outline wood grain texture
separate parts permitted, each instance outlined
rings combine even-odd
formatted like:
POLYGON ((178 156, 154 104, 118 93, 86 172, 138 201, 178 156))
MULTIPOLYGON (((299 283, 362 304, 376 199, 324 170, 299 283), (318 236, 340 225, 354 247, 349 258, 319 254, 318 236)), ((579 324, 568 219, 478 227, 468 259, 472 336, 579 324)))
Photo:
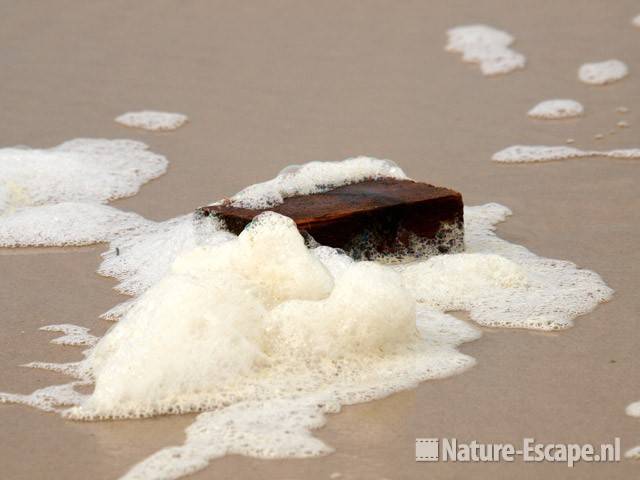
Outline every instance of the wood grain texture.
POLYGON ((372 258, 382 255, 411 256, 459 251, 463 249, 463 203, 461 194, 449 189, 409 180, 381 179, 361 182, 336 188, 322 193, 286 198, 283 203, 268 209, 251 209, 234 206, 231 202, 199 208, 197 213, 201 218, 213 215, 222 220, 232 233, 239 234, 254 217, 267 210, 292 218, 301 232, 309 235, 320 244, 342 249, 355 258, 372 258))

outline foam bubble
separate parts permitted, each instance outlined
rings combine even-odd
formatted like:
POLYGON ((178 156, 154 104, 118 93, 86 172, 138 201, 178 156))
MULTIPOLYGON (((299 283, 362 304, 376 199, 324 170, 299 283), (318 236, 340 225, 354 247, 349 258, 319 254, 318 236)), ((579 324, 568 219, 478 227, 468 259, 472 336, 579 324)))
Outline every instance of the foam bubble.
POLYGON ((569 118, 579 116, 585 111, 583 107, 578 101, 567 99, 554 99, 540 102, 527 112, 528 116, 535 118, 546 119, 556 119, 569 118))
POLYGON ((76 139, 49 149, 37 149, 18 147, 0 149, 0 246, 80 245, 109 240, 124 231, 141 227, 148 223, 140 216, 102 205, 110 200, 130 196, 137 193, 141 185, 163 174, 167 167, 167 158, 149 151, 144 143, 128 140, 76 139))
POLYGON ((146 111, 128 112, 115 118, 116 122, 125 126, 137 128, 152 131, 169 131, 178 129, 188 121, 188 117, 184 114, 145 110, 146 111))
POLYGON ((481 71, 485 75, 505 74, 517 69, 524 68, 526 60, 523 55, 509 48, 515 39, 506 32, 494 28, 486 25, 468 25, 453 28, 448 30, 448 41, 445 50, 463 54, 463 61, 480 64, 481 71))
POLYGON ((512 163, 541 162, 577 158, 583 158, 599 156, 604 157, 622 159, 636 159, 640 158, 640 149, 636 148, 624 149, 617 149, 605 151, 591 150, 583 150, 572 147, 564 146, 522 145, 514 145, 506 148, 496 153, 492 156, 492 160, 497 162, 512 163))
POLYGON ((585 83, 595 85, 602 85, 612 83, 621 79, 628 75, 628 67, 624 62, 614 59, 603 61, 604 62, 588 63, 584 64, 579 68, 578 75, 579 80, 585 83))
POLYGON ((384 160, 368 157, 358 157, 332 162, 311 162, 300 165, 293 165, 285 168, 274 178, 268 181, 249 186, 230 198, 232 205, 248 208, 263 209, 282 203, 284 199, 292 196, 313 194, 329 190, 337 187, 371 179, 387 178, 404 179, 408 178, 399 166, 390 160, 384 160))

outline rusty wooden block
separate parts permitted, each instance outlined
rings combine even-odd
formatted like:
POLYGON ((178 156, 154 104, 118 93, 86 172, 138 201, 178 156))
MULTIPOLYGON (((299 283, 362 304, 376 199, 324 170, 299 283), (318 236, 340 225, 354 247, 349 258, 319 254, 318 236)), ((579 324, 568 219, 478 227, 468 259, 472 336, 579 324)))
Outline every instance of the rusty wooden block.
MULTIPOLYGON (((293 219, 301 231, 320 244, 342 249, 354 258, 359 259, 422 257, 443 253, 454 253, 464 250, 463 217, 463 203, 461 194, 452 190, 409 180, 381 179, 362 182, 339 187, 322 193, 286 198, 283 203, 268 209, 293 219)), ((266 211, 236 207, 228 203, 203 207, 196 211, 199 218, 214 215, 221 219, 232 233, 239 234, 256 215, 266 211)))

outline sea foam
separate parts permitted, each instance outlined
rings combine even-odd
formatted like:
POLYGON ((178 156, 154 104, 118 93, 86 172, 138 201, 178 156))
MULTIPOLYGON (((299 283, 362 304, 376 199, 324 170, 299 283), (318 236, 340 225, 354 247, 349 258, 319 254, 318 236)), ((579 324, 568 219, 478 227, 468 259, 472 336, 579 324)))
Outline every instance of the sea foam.
POLYGON ((514 70, 524 68, 526 61, 525 56, 509 48, 515 39, 506 32, 494 28, 486 25, 465 25, 447 30, 448 40, 445 50, 454 52, 462 53, 464 62, 478 63, 483 74, 488 76, 508 73, 514 70))
MULTIPOLYGON (((632 403, 627 406, 625 411, 627 415, 634 417, 640 417, 640 400, 632 403)), ((637 460, 640 459, 640 445, 629 449, 625 453, 625 457, 628 458, 637 460)))
POLYGON ((268 181, 255 184, 244 189, 230 198, 231 204, 241 207, 259 209, 267 208, 282 203, 284 199, 293 196, 315 194, 345 185, 359 182, 365 180, 373 180, 383 178, 408 179, 406 175, 398 165, 391 161, 362 156, 333 162, 311 162, 300 165, 292 165, 285 168, 274 178, 268 181))
POLYGON ((621 159, 636 159, 640 158, 640 149, 636 148, 620 149, 615 149, 606 151, 592 150, 582 150, 577 148, 565 146, 525 145, 514 145, 506 148, 496 153, 492 157, 493 161, 505 163, 515 163, 542 162, 567 159, 572 159, 592 157, 603 157, 621 159))
POLYGON ((570 118, 580 116, 584 111, 583 105, 574 100, 568 99, 554 99, 540 102, 528 111, 527 115, 534 118, 545 119, 555 119, 570 118))
POLYGON ((635 417, 640 417, 640 401, 639 401, 631 403, 627 406, 625 411, 627 415, 635 417))
POLYGON ((168 162, 164 156, 151 152, 144 143, 130 140, 76 139, 48 149, 35 149, 22 147, 0 148, 0 246, 6 247, 27 246, 80 245, 111 240, 119 233, 145 226, 148 222, 138 215, 102 205, 108 201, 136 194, 143 184, 163 174, 166 170, 168 162))
POLYGON ((579 68, 578 75, 579 80, 585 83, 595 85, 603 85, 615 82, 627 76, 628 74, 628 66, 623 62, 616 59, 606 60, 606 61, 591 63, 585 63, 579 68))
POLYGON ((188 119, 186 115, 179 113, 162 112, 158 111, 144 110, 145 111, 128 112, 115 118, 116 122, 125 126, 152 131, 168 131, 175 130, 187 123, 188 119))
MULTIPOLYGON (((26 366, 57 371, 76 378, 66 385, 47 387, 26 395, 0 394, 0 402, 21 403, 76 419, 126 418, 195 411, 202 412, 187 430, 184 445, 165 448, 132 468, 123 478, 177 478, 205 467, 212 459, 231 453, 267 458, 318 456, 333 450, 310 432, 324 424, 328 413, 337 412, 341 406, 380 398, 426 380, 450 376, 470 368, 476 360, 457 351, 457 346, 480 337, 480 330, 446 312, 464 308, 479 325, 554 330, 570 327, 572 320, 610 298, 612 292, 598 275, 568 262, 543 258, 495 236, 494 227, 511 213, 505 206, 490 204, 465 209, 466 252, 402 264, 355 261, 338 250, 325 246, 309 248, 291 220, 271 212, 258 216, 238 237, 223 230, 219 224, 189 215, 121 233, 104 258, 99 272, 118 277, 120 290, 137 296, 112 310, 108 316, 119 321, 97 344, 81 326, 61 325, 46 328, 64 333, 60 343, 91 345, 82 361, 66 364, 34 362, 26 366), (78 394, 75 387, 94 384, 92 394, 78 394)), ((277 201, 292 192, 314 191, 375 173, 407 178, 399 167, 365 158, 344 163, 297 167, 238 196, 259 204, 277 201), (295 172, 324 172, 310 183, 295 172)))
POLYGON ((51 340, 50 343, 62 345, 75 346, 92 346, 96 344, 99 339, 99 337, 89 334, 90 329, 88 328, 70 324, 57 324, 55 325, 49 325, 41 327, 40 330, 45 331, 62 333, 62 335, 51 340))

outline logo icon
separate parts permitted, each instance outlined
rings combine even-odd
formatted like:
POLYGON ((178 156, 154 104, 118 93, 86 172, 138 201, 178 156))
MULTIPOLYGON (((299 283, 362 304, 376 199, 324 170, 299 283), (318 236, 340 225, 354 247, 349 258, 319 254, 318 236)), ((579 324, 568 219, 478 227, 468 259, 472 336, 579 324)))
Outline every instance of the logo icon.
POLYGON ((431 462, 438 461, 439 457, 439 438, 417 438, 415 446, 415 458, 417 462, 431 462))

